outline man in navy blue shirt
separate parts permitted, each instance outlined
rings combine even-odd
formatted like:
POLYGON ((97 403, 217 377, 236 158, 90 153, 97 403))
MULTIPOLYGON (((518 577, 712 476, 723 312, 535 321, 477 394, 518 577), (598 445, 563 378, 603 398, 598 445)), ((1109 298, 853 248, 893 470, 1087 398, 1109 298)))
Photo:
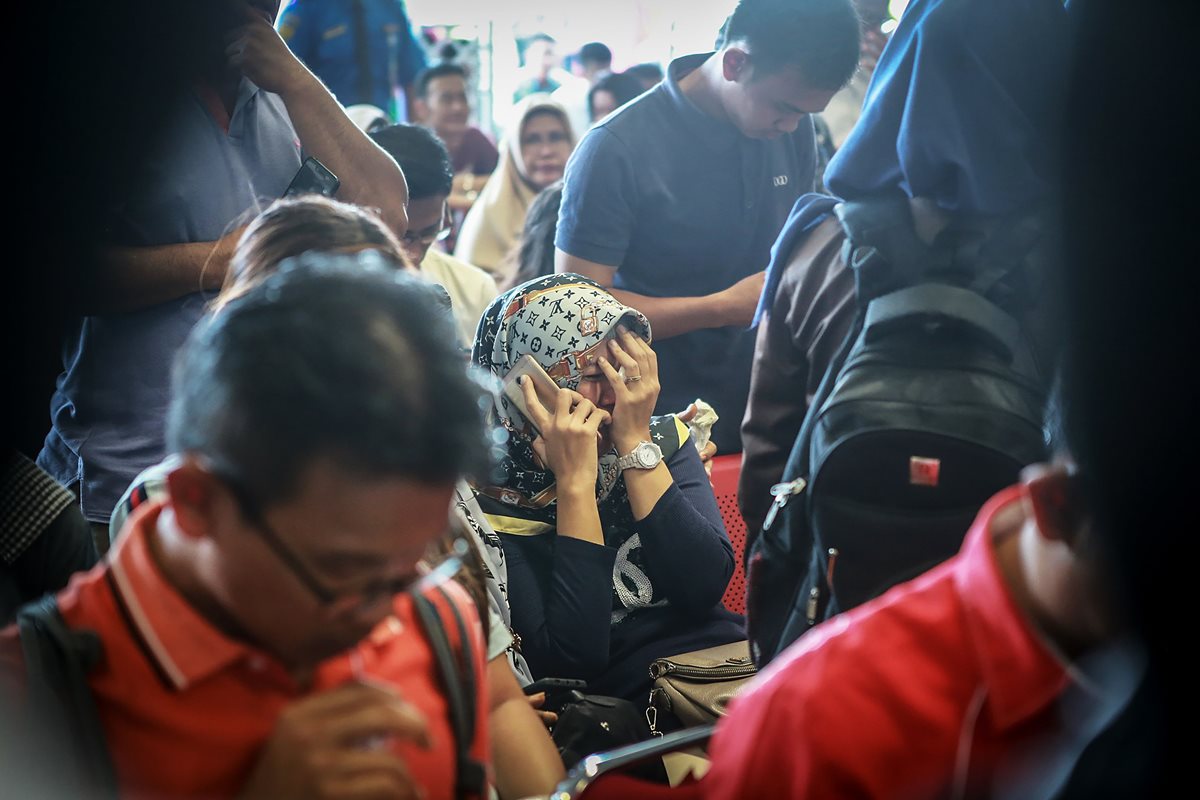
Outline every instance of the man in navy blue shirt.
POLYGON ((616 297, 649 316, 655 333, 662 388, 656 413, 682 409, 699 396, 711 403, 723 419, 712 432, 721 453, 741 451, 739 428, 747 398, 754 339, 747 329, 759 299, 771 247, 797 198, 813 190, 815 162, 812 114, 820 111, 855 72, 859 51, 859 27, 850 0, 741 0, 728 22, 722 48, 716 53, 685 56, 672 61, 665 81, 587 132, 568 165, 556 239, 558 271, 582 273, 611 289, 616 297))
POLYGON ((394 122, 409 119, 414 79, 427 65, 424 49, 415 36, 402 0, 292 0, 279 18, 279 32, 291 49, 326 85, 344 106, 366 103, 386 110, 394 122))

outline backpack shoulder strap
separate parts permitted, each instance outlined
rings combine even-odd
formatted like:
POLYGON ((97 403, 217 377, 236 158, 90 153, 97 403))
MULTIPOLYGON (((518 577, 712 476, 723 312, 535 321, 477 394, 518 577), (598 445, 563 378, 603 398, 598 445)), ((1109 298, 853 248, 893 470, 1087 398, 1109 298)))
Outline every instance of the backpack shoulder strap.
POLYGON ((102 658, 102 647, 98 637, 90 631, 73 631, 64 622, 54 597, 48 596, 22 608, 17 615, 18 631, 25 662, 30 712, 39 732, 53 739, 53 749, 45 752, 61 752, 66 744, 68 764, 56 761, 55 786, 74 785, 80 790, 80 796, 116 798, 117 792, 116 777, 97 710, 85 676, 102 658))
POLYGON ((458 656, 453 651, 442 616, 436 604, 426 597, 415 592, 412 596, 417 618, 432 649, 446 695, 455 742, 456 764, 456 798, 483 797, 486 793, 486 772, 484 765, 471 758, 470 748, 475 736, 475 719, 478 693, 473 668, 474 659, 471 642, 466 626, 452 598, 440 586, 436 590, 454 618, 460 644, 458 656))

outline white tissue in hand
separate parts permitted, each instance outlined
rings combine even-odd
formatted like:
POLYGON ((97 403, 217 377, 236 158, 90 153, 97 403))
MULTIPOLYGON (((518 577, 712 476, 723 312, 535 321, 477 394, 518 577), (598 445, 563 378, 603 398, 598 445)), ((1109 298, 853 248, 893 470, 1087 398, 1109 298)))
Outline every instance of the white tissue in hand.
POLYGON ((687 423, 693 437, 697 450, 701 452, 709 442, 713 425, 719 420, 719 416, 711 405, 699 398, 694 401, 697 412, 691 421, 687 423))

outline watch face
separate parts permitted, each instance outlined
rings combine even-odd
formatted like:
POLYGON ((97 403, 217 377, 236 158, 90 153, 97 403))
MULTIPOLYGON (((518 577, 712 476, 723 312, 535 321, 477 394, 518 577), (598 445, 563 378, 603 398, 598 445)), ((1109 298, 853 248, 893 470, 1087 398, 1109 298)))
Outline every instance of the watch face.
POLYGON ((647 469, 655 467, 661 459, 661 451, 654 445, 650 443, 641 443, 634 452, 639 463, 642 467, 647 469))

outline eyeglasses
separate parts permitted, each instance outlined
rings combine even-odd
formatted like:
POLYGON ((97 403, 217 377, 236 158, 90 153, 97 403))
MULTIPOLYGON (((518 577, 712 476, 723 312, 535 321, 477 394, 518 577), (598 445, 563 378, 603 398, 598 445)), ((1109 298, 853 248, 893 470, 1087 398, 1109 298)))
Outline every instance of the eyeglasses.
POLYGON ((450 579, 462 566, 461 556, 465 553, 465 542, 457 541, 455 554, 419 578, 406 577, 377 579, 349 592, 341 592, 330 589, 283 540, 267 521, 259 505, 241 483, 221 475, 220 479, 229 488, 242 515, 264 543, 292 574, 323 606, 344 605, 350 608, 369 605, 385 596, 389 597, 408 591, 419 592, 450 579))
POLYGON ((447 205, 443 203, 442 216, 438 223, 418 231, 408 230, 401 238, 401 242, 407 246, 418 246, 427 247, 438 241, 442 241, 448 237, 452 229, 452 222, 447 205))

